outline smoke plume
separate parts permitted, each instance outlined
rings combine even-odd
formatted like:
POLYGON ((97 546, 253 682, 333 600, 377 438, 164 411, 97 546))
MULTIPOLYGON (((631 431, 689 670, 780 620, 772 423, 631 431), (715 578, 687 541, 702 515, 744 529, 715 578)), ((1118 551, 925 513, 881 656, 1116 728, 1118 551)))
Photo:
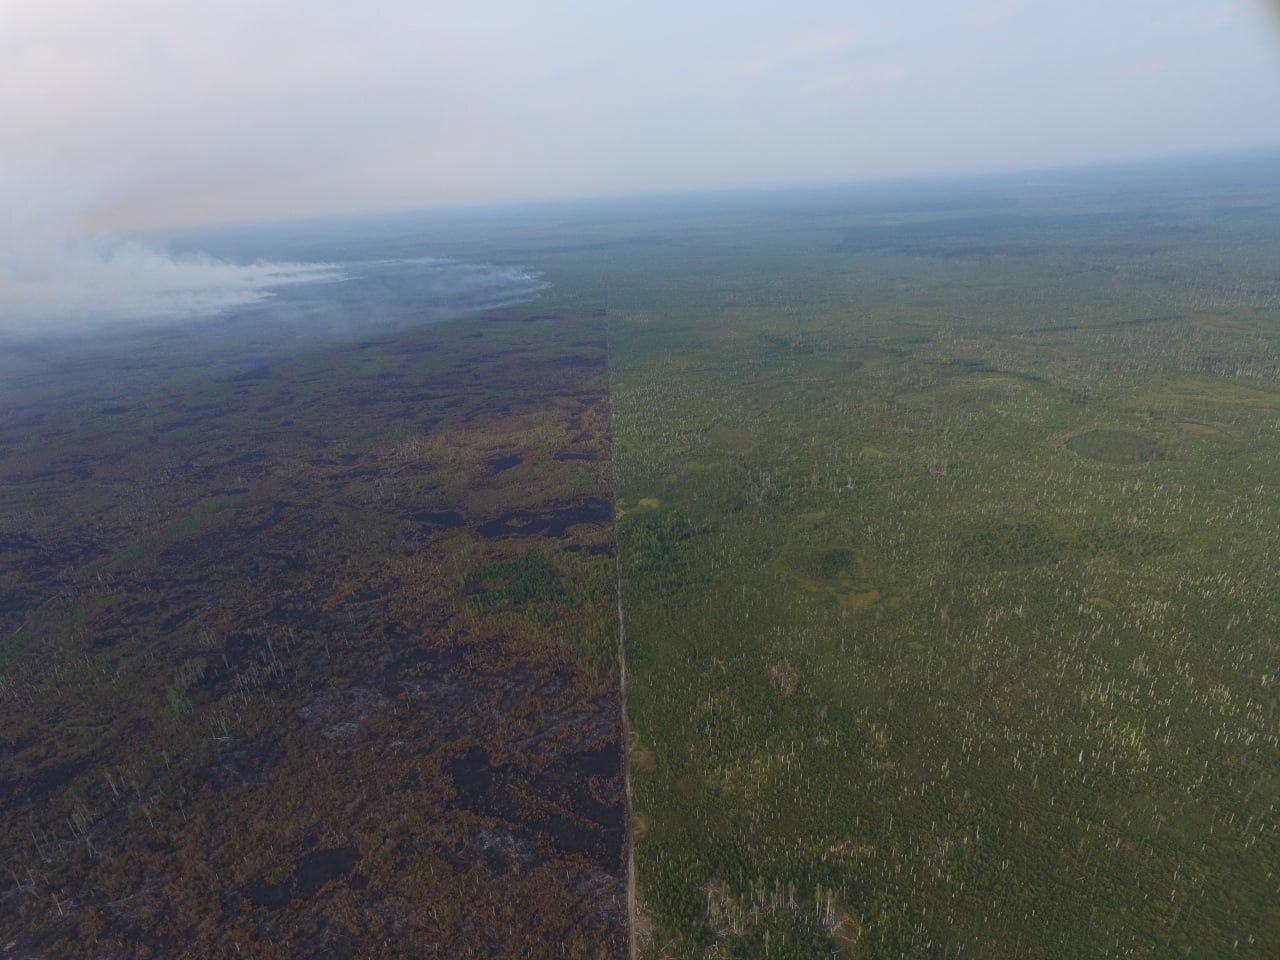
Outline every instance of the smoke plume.
POLYGON ((333 265, 280 262, 235 263, 199 254, 173 254, 152 242, 87 231, 82 223, 94 202, 86 188, 69 189, 48 172, 28 169, 0 170, 0 206, 5 212, 5 222, 0 228, 0 336, 21 338, 55 336, 205 316, 268 298, 275 287, 340 276, 333 265))

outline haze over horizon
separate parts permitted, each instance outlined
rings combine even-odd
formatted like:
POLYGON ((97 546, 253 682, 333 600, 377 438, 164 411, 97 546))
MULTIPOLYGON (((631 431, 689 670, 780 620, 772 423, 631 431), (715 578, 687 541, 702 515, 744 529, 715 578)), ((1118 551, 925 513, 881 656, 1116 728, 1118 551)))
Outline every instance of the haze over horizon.
MULTIPOLYGON (((39 314, 51 295, 65 314, 96 302, 99 290, 71 299, 51 292, 61 276, 110 263, 138 266, 104 234, 157 228, 476 203, 991 172, 1280 147, 1280 36, 1263 0, 1087 0, 1068 9, 1010 0, 962 5, 916 0, 889 8, 815 0, 787 7, 716 0, 689 8, 668 1, 622 10, 573 0, 551 3, 496 2, 477 9, 402 0, 359 9, 335 0, 203 3, 127 0, 107 6, 80 0, 13 0, 0 13, 0 199, 9 211, 0 242, 0 304, 39 314)), ((159 283, 131 273, 123 285, 159 283)))

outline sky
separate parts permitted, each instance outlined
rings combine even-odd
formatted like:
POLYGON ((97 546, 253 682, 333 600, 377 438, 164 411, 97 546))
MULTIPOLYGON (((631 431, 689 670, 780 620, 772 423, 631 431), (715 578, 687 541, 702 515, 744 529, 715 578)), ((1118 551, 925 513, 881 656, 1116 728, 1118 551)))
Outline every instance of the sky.
MULTIPOLYGON (((838 0, 678 0, 620 3, 609 0, 110 0, 0 0, 0 207, 0 262, 41 258, 31 243, 77 247, 80 259, 103 260, 107 234, 159 227, 541 198, 857 180, 1036 168, 1280 146, 1280 19, 1264 0, 978 0, 838 0)), ((37 287, 0 265, 0 305, 37 287)))

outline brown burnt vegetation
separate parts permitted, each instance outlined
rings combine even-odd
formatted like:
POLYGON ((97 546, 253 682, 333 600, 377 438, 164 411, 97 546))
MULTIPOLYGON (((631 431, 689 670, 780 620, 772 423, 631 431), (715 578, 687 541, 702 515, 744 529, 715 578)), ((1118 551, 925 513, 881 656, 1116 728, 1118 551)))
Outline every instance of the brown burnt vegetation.
POLYGON ((75 380, 7 405, 0 417, 0 719, 0 941, 5 956, 187 957, 618 956, 625 952, 624 820, 604 333, 599 317, 538 316, 506 311, 223 374, 132 390, 116 401, 75 380))

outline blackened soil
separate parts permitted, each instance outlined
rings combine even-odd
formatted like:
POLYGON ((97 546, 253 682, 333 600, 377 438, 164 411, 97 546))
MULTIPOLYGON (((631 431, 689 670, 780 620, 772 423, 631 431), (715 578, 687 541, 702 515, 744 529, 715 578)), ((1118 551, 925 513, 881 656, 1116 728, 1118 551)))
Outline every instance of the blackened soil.
POLYGON ((524 454, 516 453, 490 459, 488 462, 491 474, 499 474, 518 466, 524 462, 524 454))
POLYGON ((550 511, 515 510, 479 525, 477 531, 482 537, 493 538, 514 536, 521 537, 531 537, 542 536, 554 538, 563 538, 571 527, 584 524, 603 524, 611 522, 613 517, 613 502, 607 498, 588 497, 581 501, 550 511))
POLYGON ((131 383, 103 367, 103 383, 58 383, 57 394, 93 393, 63 409, 52 396, 0 417, 0 480, 16 521, 0 534, 0 859, 18 882, 0 884, 0 955, 19 957, 444 957, 619 958, 626 955, 625 840, 621 718, 616 680, 559 637, 614 623, 612 598, 570 603, 550 590, 527 620, 518 604, 488 615, 468 598, 468 571, 534 554, 553 567, 611 576, 613 501, 607 486, 579 496, 584 472, 570 461, 609 459, 604 332, 599 318, 566 315, 530 326, 516 310, 354 342, 337 351, 229 365, 191 350, 137 364, 131 383))

